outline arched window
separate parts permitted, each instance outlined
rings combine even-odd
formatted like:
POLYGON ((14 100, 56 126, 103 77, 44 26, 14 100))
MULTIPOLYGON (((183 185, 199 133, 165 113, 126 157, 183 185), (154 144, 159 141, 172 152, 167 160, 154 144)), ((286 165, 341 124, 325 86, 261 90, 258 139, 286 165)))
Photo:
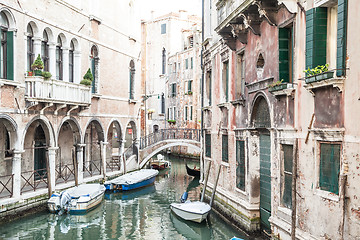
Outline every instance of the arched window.
POLYGON ((0 39, 1 43, 0 52, 0 78, 13 80, 13 63, 14 59, 13 50, 13 32, 9 31, 9 21, 5 13, 1 11, 0 16, 0 39))
POLYGON ((57 39, 56 52, 56 79, 59 80, 63 80, 63 56, 62 45, 62 41, 59 35, 57 39))
POLYGON ((34 34, 33 35, 33 30, 30 24, 28 24, 27 29, 27 70, 30 71, 31 71, 31 66, 34 61, 34 42, 33 38, 34 34))
POLYGON ((129 84, 130 88, 129 91, 129 99, 134 99, 135 82, 135 78, 134 80, 135 74, 135 68, 134 61, 132 60, 130 61, 129 70, 129 84))
POLYGON ((162 74, 165 74, 166 70, 166 52, 165 48, 163 48, 162 53, 162 74))
POLYGON ((70 42, 69 59, 69 82, 74 82, 74 45, 73 41, 70 42))
POLYGON ((48 42, 49 40, 47 32, 44 30, 43 34, 43 38, 41 44, 41 52, 42 60, 44 64, 44 71, 49 71, 49 47, 48 42))
POLYGON ((99 62, 98 51, 97 47, 94 44, 91 49, 91 69, 93 76, 94 80, 92 84, 92 93, 96 93, 97 92, 97 88, 96 84, 98 83, 98 66, 99 62))

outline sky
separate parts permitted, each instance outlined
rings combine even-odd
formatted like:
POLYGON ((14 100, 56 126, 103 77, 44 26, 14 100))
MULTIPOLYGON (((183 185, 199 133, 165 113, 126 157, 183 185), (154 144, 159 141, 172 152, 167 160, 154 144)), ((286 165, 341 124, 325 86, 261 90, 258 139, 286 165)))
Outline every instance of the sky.
POLYGON ((151 12, 153 9, 154 13, 154 17, 157 17, 170 12, 178 12, 178 10, 185 10, 192 14, 195 14, 201 17, 201 6, 202 0, 135 0, 138 7, 139 5, 140 7, 141 19, 148 20, 151 18, 151 12))

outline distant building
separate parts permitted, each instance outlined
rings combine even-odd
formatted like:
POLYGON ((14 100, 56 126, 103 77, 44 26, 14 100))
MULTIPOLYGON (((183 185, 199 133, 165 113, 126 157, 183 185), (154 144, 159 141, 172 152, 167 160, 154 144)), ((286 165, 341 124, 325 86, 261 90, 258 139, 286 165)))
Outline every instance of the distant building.
POLYGON ((296 231, 296 239, 356 239, 360 233, 358 172, 360 148, 358 119, 360 91, 358 87, 359 65, 357 59, 359 38, 355 27, 360 24, 357 16, 360 3, 354 0, 290 1, 267 0, 233 1, 204 1, 204 38, 203 44, 204 86, 204 100, 202 108, 204 116, 204 153, 203 170, 211 163, 209 190, 214 188, 217 170, 221 167, 216 195, 215 207, 237 225, 249 231, 265 230, 277 239, 288 239, 296 231))
MULTIPOLYGON (((122 158, 123 153, 127 158, 136 155, 140 129, 141 84, 140 79, 140 20, 136 18, 134 1, 110 1, 104 4, 100 1, 73 1, 67 0, 47 1, 43 0, 33 1, 10 1, 0 3, 1 48, 0 61, 0 166, 0 203, 3 215, 27 203, 22 200, 31 198, 46 199, 46 193, 84 182, 93 181, 114 174, 121 173, 124 169, 122 158), (53 76, 47 79, 34 72, 28 72, 38 55, 42 59, 45 70, 53 76), (90 86, 80 84, 89 68, 94 78, 90 86)), ((138 166, 135 162, 127 169, 138 166)))

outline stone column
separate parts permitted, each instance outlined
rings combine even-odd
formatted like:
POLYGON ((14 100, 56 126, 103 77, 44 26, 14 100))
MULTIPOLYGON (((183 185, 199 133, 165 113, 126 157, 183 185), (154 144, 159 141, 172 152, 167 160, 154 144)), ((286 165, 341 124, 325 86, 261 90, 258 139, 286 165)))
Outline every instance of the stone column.
POLYGON ((41 38, 35 37, 33 37, 34 43, 33 42, 34 50, 33 48, 34 56, 34 62, 37 57, 39 53, 41 56, 41 38))
POLYGON ((78 144, 76 148, 77 160, 77 170, 78 184, 82 184, 83 182, 83 150, 86 145, 87 144, 78 144))
POLYGON ((59 148, 57 147, 49 147, 48 150, 48 183, 49 195, 50 197, 52 193, 55 189, 56 171, 55 172, 56 162, 56 150, 59 148))
POLYGON ((69 48, 63 47, 62 46, 63 57, 62 55, 63 69, 63 81, 65 82, 69 82, 69 48))
MULTIPOLYGON (((80 51, 74 51, 74 79, 74 83, 80 83, 81 79, 82 81, 81 64, 81 55, 80 51)), ((82 74, 85 75, 85 72, 82 74)))
POLYGON ((18 198, 19 198, 21 194, 21 161, 22 153, 24 153, 24 151, 20 150, 15 150, 14 153, 12 164, 13 183, 13 196, 11 197, 18 198))
POLYGON ((102 171, 103 176, 105 179, 106 175, 106 147, 108 143, 109 142, 102 142, 101 140, 100 144, 101 150, 101 156, 102 164, 101 162, 102 166, 101 164, 103 170, 102 171))
POLYGON ((49 71, 52 75, 55 80, 56 77, 56 43, 49 43, 49 71))
POLYGON ((120 151, 120 155, 122 162, 122 170, 125 175, 126 172, 126 163, 124 153, 124 149, 125 141, 126 143, 125 137, 121 140, 120 151))

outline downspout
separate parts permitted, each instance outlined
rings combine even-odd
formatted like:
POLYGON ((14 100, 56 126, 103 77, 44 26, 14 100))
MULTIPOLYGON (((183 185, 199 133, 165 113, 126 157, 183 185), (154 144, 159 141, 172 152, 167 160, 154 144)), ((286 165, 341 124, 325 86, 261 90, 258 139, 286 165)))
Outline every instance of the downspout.
MULTIPOLYGON (((205 165, 204 152, 204 115, 203 111, 204 103, 204 74, 203 55, 203 45, 201 44, 202 45, 201 50, 201 138, 200 136, 201 141, 201 145, 202 149, 201 154, 202 169, 204 169, 205 165)), ((202 44, 204 41, 204 0, 202 0, 202 36, 201 34, 202 40, 202 44)), ((201 176, 201 180, 205 179, 204 178, 203 176, 204 172, 203 170, 203 174, 201 176)))
POLYGON ((296 137, 293 147, 293 155, 292 178, 292 204, 291 231, 291 238, 292 240, 296 240, 296 201, 297 203, 296 196, 297 192, 296 190, 297 186, 296 182, 297 178, 298 159, 297 156, 298 140, 296 137))

